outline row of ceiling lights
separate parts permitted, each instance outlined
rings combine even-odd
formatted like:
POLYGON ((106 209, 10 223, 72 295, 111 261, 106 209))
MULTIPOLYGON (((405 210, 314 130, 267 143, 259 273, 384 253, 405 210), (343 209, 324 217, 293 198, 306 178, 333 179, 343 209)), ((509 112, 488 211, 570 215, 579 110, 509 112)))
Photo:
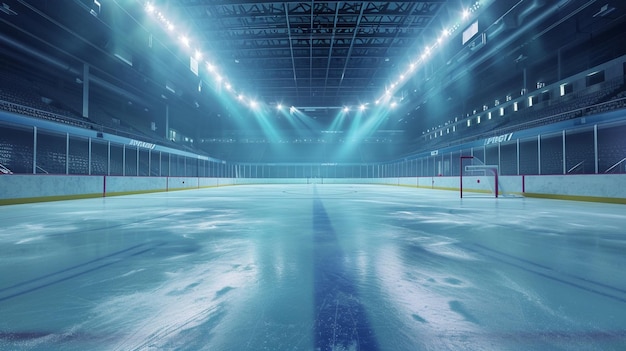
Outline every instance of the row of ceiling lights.
MULTIPOLYGON (((463 10, 459 19, 452 25, 448 28, 443 30, 440 35, 432 44, 425 47, 412 61, 403 74, 400 74, 395 81, 386 88, 384 94, 375 101, 375 105, 387 104, 390 108, 395 108, 397 104, 394 94, 415 71, 428 60, 432 53, 443 46, 447 38, 452 36, 481 6, 480 0, 476 0, 473 5, 463 10)), ((208 61, 204 61, 204 65, 215 81, 221 88, 222 86, 236 98, 240 102, 255 110, 260 108, 261 104, 256 100, 248 97, 242 92, 237 91, 227 79, 220 74, 218 68, 208 61)), ((170 33, 175 36, 176 34, 176 25, 172 22, 150 2, 145 2, 145 10, 150 14, 170 33)), ((177 37, 185 48, 191 49, 192 45, 191 41, 188 36, 181 34, 177 37)), ((355 108, 348 106, 343 106, 343 112, 347 113, 352 110, 365 111, 370 104, 364 103, 355 108)), ((201 62, 204 58, 201 49, 194 49, 193 59, 197 62, 201 62)), ((285 106, 281 103, 277 103, 276 108, 281 111, 285 106)), ((292 113, 296 111, 297 107, 291 106, 289 111, 292 113)))

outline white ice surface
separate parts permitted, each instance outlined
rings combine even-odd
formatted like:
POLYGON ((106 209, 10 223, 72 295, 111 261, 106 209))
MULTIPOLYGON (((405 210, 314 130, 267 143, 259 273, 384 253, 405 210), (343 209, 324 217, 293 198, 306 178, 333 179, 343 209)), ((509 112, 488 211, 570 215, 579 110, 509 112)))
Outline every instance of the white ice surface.
POLYGON ((458 198, 458 193, 372 185, 317 185, 252 185, 130 196, 9 206, 0 209, 0 350, 312 350, 319 349, 399 350, 626 350, 626 208, 621 205, 515 198, 458 198), (330 287, 320 286, 318 261, 327 251, 339 255, 338 280, 353 288, 346 300, 363 308, 377 346, 360 346, 357 327, 354 339, 340 342, 318 340, 321 306, 335 303, 330 287), (315 226, 321 219, 313 199, 320 199, 336 240, 331 244, 315 241, 315 226))

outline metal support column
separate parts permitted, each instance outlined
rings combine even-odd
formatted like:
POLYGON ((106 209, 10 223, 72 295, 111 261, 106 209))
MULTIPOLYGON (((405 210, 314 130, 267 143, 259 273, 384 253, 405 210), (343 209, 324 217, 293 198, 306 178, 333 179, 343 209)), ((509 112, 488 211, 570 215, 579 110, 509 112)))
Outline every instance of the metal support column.
POLYGON ((84 63, 83 68, 83 84, 82 82, 83 89, 82 112, 82 116, 89 119, 89 96, 90 80, 90 76, 89 65, 86 63, 84 63))
POLYGON ((37 162, 37 127, 35 126, 33 126, 33 166, 32 170, 33 174, 36 174, 37 162))
POLYGON ((562 132, 562 162, 563 174, 565 174, 567 173, 566 164, 566 134, 564 129, 562 132))
POLYGON ((598 147, 598 128, 596 123, 594 126, 594 149, 595 169, 595 174, 598 174, 599 172, 599 166, 598 147))
POLYGON ((92 166, 91 168, 92 162, 92 139, 90 138, 88 138, 88 175, 91 175, 92 171, 92 166))
POLYGON ((538 174, 541 175, 541 135, 538 135, 537 138, 537 146, 538 150, 537 154, 538 166, 538 174))
POLYGON ((69 147, 70 138, 69 133, 66 133, 66 141, 65 168, 65 174, 68 175, 69 173, 69 158, 70 154, 69 147))
POLYGON ((122 175, 125 176, 126 166, 126 154, 125 152, 126 148, 124 143, 122 146, 123 155, 122 160, 122 175))

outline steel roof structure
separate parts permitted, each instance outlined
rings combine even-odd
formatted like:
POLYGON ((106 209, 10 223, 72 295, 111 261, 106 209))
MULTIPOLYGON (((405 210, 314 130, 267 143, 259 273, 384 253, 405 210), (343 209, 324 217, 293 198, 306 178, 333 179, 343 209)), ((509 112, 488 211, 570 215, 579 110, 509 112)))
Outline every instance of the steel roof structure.
POLYGON ((390 81, 400 68, 409 62, 407 55, 425 33, 440 30, 441 25, 437 19, 447 3, 443 0, 415 1, 266 1, 236 1, 180 0, 170 4, 184 15, 188 26, 199 32, 201 42, 237 80, 245 80, 260 99, 270 102, 286 101, 295 106, 341 106, 374 99, 390 81))
POLYGON ((481 6, 464 21, 459 21, 462 12, 478 2, 457 0, 339 1, 161 0, 148 1, 96 0, 3 0, 0 9, 0 46, 5 67, 36 80, 47 79, 80 99, 85 67, 89 67, 90 97, 102 104, 132 106, 147 113, 138 117, 154 121, 164 130, 164 114, 171 114, 169 127, 193 138, 228 139, 241 134, 251 138, 267 135, 269 129, 287 137, 300 135, 304 130, 274 109, 278 104, 297 107, 302 112, 309 137, 322 134, 332 127, 347 136, 354 124, 336 124, 341 107, 369 104, 363 120, 378 119, 361 135, 368 137, 378 133, 400 142, 419 140, 422 133, 507 96, 518 96, 538 82, 554 83, 568 76, 625 54, 626 2, 618 0, 480 0, 481 6), (373 108, 374 102, 387 91, 399 107, 393 110, 373 108), (264 121, 238 98, 243 96, 265 106, 264 121), (190 72, 190 59, 196 49, 202 51, 198 75, 190 72), (468 42, 462 42, 462 33, 476 20, 479 32, 468 42), (218 67, 221 83, 208 73, 205 61, 218 67), (170 31, 159 22, 159 16, 166 17, 176 24, 176 31, 170 31), (436 41, 451 25, 457 30, 442 42, 436 41), (179 34, 190 39, 189 48, 181 44, 179 34), (160 10, 159 15, 145 10, 149 4, 160 10), (426 60, 418 58, 439 43, 426 60), (227 94, 226 79, 236 94, 227 94), (415 70, 407 71, 408 66, 417 63, 415 70))

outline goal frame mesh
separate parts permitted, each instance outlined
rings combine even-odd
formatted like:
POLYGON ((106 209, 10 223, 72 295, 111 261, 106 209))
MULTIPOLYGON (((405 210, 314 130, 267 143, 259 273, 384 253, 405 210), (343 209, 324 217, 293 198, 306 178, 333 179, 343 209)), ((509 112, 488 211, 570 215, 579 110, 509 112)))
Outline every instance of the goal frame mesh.
MULTIPOLYGON (((492 189, 493 195, 488 194, 496 198, 500 197, 499 196, 499 170, 497 165, 486 165, 482 163, 479 159, 473 156, 460 156, 460 184, 459 188, 460 192, 460 198, 463 198, 464 190, 464 176, 466 179, 471 176, 464 174, 466 171, 477 172, 483 171, 481 176, 486 177, 493 179, 492 189), (464 160, 473 160, 475 159, 481 163, 479 164, 464 165, 464 160)), ((472 177, 476 177, 473 174, 472 177)), ((466 183, 466 189, 468 188, 466 183)))

